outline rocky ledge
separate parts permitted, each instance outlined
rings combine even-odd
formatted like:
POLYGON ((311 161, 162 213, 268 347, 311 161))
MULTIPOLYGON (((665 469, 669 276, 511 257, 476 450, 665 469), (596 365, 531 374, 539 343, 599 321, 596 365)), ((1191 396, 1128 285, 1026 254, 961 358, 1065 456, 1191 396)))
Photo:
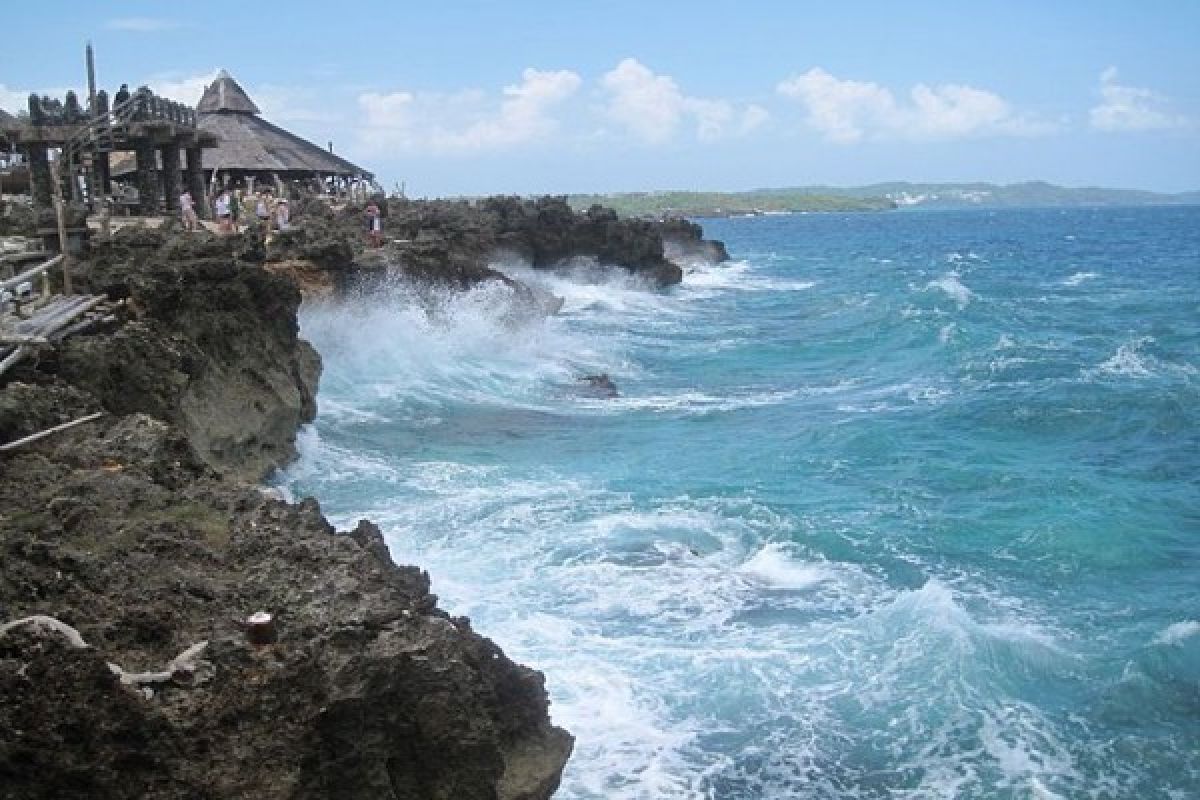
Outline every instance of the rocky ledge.
POLYGON ((300 198, 293 206, 294 228, 272 237, 263 254, 269 269, 287 274, 311 291, 335 290, 366 275, 391 270, 413 280, 463 289, 488 280, 508 280, 490 265, 497 262, 522 264, 537 269, 557 269, 585 260, 600 266, 624 270, 651 288, 663 288, 681 282, 684 265, 698 260, 714 263, 729 259, 722 242, 704 239, 701 227, 684 219, 652 220, 619 217, 613 210, 597 206, 578 214, 563 197, 522 198, 499 195, 472 201, 379 199, 387 245, 380 250, 363 251, 361 208, 350 207, 337 214, 319 201, 300 198))
POLYGON ((97 420, 0 456, 0 796, 24 798, 338 798, 538 800, 554 793, 573 740, 550 722, 542 674, 512 662, 464 619, 442 612, 421 569, 393 564, 379 530, 364 520, 352 532, 335 533, 312 500, 290 505, 253 485, 270 468, 292 457, 295 428, 313 417, 319 358, 297 334, 298 289, 262 268, 263 244, 254 237, 177 236, 128 230, 101 244, 77 273, 80 284, 125 301, 114 320, 6 373, 0 391, 0 443, 94 412, 107 412, 97 420))

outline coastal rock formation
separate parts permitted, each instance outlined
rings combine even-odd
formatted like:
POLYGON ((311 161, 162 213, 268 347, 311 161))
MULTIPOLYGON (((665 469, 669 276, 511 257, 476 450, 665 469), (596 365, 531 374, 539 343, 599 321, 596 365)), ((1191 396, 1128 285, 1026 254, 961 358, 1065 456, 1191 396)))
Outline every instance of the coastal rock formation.
POLYGON ((730 258, 723 241, 705 239, 700 225, 682 218, 668 218, 659 223, 666 257, 675 263, 701 263, 714 264, 726 261, 730 258))
POLYGON ((0 793, 16 800, 50 798, 338 798, 540 800, 552 795, 572 746, 571 735, 550 724, 542 675, 514 663, 463 619, 442 612, 421 569, 394 565, 379 530, 365 521, 346 534, 335 533, 312 499, 293 505, 238 479, 256 479, 291 456, 296 426, 311 417, 319 360, 296 332, 297 289, 261 268, 262 248, 247 237, 174 236, 133 230, 102 244, 78 275, 92 288, 126 300, 122 317, 97 333, 72 338, 58 353, 13 369, 0 387, 0 442, 96 411, 109 412, 96 421, 0 456, 0 793), (255 644, 244 621, 258 611, 272 615, 273 642, 255 644))
POLYGON ((662 288, 681 282, 683 264, 704 260, 713 263, 729 258, 722 243, 704 239, 701 227, 685 220, 650 220, 620 217, 609 209, 597 205, 580 214, 571 209, 564 197, 544 197, 532 200, 502 195, 473 201, 382 199, 377 202, 384 216, 386 246, 380 250, 365 249, 363 209, 351 205, 335 213, 324 202, 300 196, 292 205, 292 229, 267 237, 262 257, 270 271, 289 277, 309 294, 324 294, 397 273, 421 283, 463 289, 493 280, 516 284, 493 267, 494 263, 514 260, 539 269, 556 269, 586 258, 601 266, 624 269, 651 287, 662 288))
POLYGON ((97 287, 125 299, 134 313, 127 323, 109 335, 69 338, 59 352, 58 372, 64 380, 95 395, 105 408, 117 413, 145 412, 180 428, 207 464, 238 477, 254 479, 296 455, 293 442, 296 429, 313 418, 320 359, 310 345, 299 338, 296 314, 301 298, 296 286, 239 257, 245 241, 208 235, 170 236, 156 231, 132 230, 119 232, 108 247, 100 248, 91 270, 85 276, 97 287))
POLYGON ((618 217, 614 212, 596 205, 582 214, 572 210, 563 197, 544 197, 534 200, 498 195, 476 201, 415 201, 393 198, 388 203, 387 237, 400 240, 389 247, 404 270, 415 277, 466 286, 495 276, 487 264, 498 256, 513 256, 536 268, 557 268, 581 257, 592 258, 601 265, 622 268, 660 288, 680 282, 682 275, 681 265, 667 256, 666 245, 692 258, 702 253, 716 262, 729 258, 720 242, 705 242, 700 227, 682 220, 665 222, 618 217))

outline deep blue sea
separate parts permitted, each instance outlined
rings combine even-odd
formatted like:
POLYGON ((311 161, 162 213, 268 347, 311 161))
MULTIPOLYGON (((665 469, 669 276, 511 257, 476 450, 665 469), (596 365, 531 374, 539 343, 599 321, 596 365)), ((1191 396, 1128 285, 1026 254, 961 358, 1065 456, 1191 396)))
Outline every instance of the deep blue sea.
POLYGON ((367 516, 382 526, 396 560, 428 568, 443 605, 546 675, 554 719, 578 737, 559 797, 574 800, 700 798, 1200 798, 1200 208, 796 215, 703 221, 707 234, 727 242, 731 263, 689 267, 681 287, 646 292, 602 268, 550 275, 499 265, 566 298, 562 313, 546 320, 521 318, 501 288, 419 301, 402 288, 367 299, 305 306, 301 329, 324 357, 319 418, 302 436, 302 458, 279 481, 296 495, 314 495, 340 527, 367 516), (578 378, 606 371, 621 389, 614 400, 586 395, 578 378))

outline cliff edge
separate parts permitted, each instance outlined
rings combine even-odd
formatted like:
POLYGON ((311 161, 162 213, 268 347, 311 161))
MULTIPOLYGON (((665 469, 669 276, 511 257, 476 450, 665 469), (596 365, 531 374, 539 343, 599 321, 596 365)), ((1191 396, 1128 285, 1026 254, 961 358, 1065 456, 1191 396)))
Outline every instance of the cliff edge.
POLYGON ((366 521, 340 535, 325 521, 315 500, 288 504, 249 483, 292 456, 295 428, 313 417, 320 358, 297 333, 298 289, 261 268, 261 243, 248 236, 172 235, 132 229, 99 244, 77 275, 92 290, 126 300, 117 319, 5 374, 0 391, 0 443, 97 411, 108 412, 98 420, 0 456, 0 798, 340 798, 538 800, 552 795, 572 747, 572 736, 551 724, 542 674, 514 663, 469 623, 440 611, 424 571, 393 564, 379 530, 366 521), (270 622, 250 620, 257 611, 270 614, 270 622))

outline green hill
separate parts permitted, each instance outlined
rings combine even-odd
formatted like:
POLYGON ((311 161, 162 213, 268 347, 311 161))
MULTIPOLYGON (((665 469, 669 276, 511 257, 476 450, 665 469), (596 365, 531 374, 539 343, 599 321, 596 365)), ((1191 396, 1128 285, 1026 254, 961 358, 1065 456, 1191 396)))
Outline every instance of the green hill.
POLYGON ((701 217, 791 212, 847 212, 892 210, 897 208, 932 209, 1193 205, 1200 204, 1200 192, 1169 194, 1140 190, 1093 187, 1071 188, 1036 181, 1004 185, 985 183, 932 183, 890 182, 857 187, 814 186, 729 192, 667 191, 572 195, 568 198, 573 208, 584 209, 595 203, 611 207, 626 216, 650 216, 675 215, 701 217))

